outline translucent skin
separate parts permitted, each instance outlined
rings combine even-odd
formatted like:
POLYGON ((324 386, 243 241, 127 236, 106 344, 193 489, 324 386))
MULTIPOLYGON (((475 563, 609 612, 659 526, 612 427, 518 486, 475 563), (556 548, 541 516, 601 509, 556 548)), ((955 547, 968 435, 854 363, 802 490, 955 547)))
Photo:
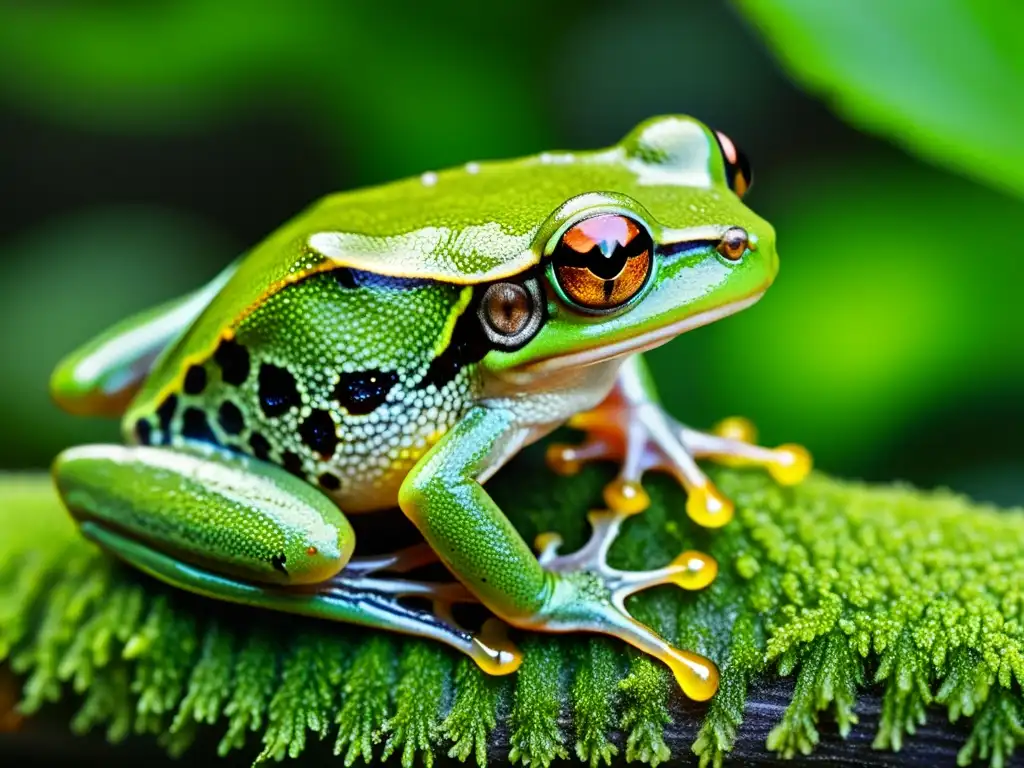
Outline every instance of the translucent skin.
MULTIPOLYGON (((115 412, 137 390, 122 418, 126 440, 137 447, 102 446, 68 451, 54 465, 58 487, 86 533, 125 559, 178 586, 231 600, 435 637, 473 656, 488 672, 507 673, 518 665, 518 654, 494 627, 470 639, 449 622, 399 609, 384 597, 352 599, 348 589, 353 537, 343 514, 400 505, 434 552, 474 597, 511 624, 540 631, 593 631, 616 635, 666 662, 690 697, 706 700, 718 685, 714 664, 672 646, 629 616, 617 595, 662 583, 702 589, 715 574, 699 553, 687 553, 662 570, 624 576, 606 567, 600 542, 589 555, 540 563, 481 484, 522 447, 579 413, 595 408, 618 386, 623 359, 754 303, 773 280, 777 267, 772 227, 746 208, 727 183, 733 173, 713 132, 691 118, 667 117, 647 121, 610 149, 478 164, 326 198, 267 238, 196 298, 122 324, 62 363, 52 382, 57 401, 76 411, 115 412), (623 304, 601 314, 572 304, 554 274, 549 257, 566 230, 596 214, 626 216, 651 244, 649 276, 635 282, 623 304), (534 285, 538 321, 523 344, 503 344, 487 334, 483 297, 488 284, 534 285), (316 599, 261 590, 259 584, 312 585, 327 584, 316 599), (740 228, 747 234, 736 253, 718 248, 725 234, 740 228), (134 333, 134 348, 117 344, 134 333)), ((620 517, 643 509, 637 482, 609 495, 612 518, 595 521, 595 538, 614 536, 620 517)), ((635 402, 657 403, 651 381, 634 375, 635 402)), ((713 488, 690 483, 691 499, 713 499, 713 488)), ((605 415, 588 422, 596 430, 625 423, 605 415)), ((741 460, 748 452, 729 443, 718 453, 741 460)), ((375 581, 375 596, 390 591, 375 581)))

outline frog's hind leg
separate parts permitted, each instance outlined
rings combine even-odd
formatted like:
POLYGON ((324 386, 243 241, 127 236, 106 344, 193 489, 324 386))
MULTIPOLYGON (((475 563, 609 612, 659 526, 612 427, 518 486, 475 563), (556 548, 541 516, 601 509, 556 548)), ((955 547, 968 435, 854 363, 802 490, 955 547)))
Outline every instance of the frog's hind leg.
MULTIPOLYGON (((629 596, 658 585, 673 584, 687 590, 699 590, 709 585, 717 575, 717 563, 708 555, 694 551, 685 551, 664 567, 646 571, 621 571, 607 564, 607 554, 623 523, 632 514, 601 509, 587 515, 593 531, 590 540, 576 552, 564 556, 557 553, 563 541, 557 533, 540 534, 535 541, 539 561, 546 569, 579 581, 595 579, 600 592, 607 595, 606 601, 581 603, 578 618, 561 618, 556 622, 546 622, 543 628, 550 631, 596 630, 619 638, 662 661, 670 668, 686 694, 696 700, 706 700, 717 690, 719 672, 713 663, 697 654, 676 648, 651 629, 631 616, 624 603, 629 596)), ((563 615, 572 616, 572 611, 562 611, 563 615)))
POLYGON ((496 622, 487 622, 479 633, 468 632, 450 620, 450 605, 472 599, 462 586, 377 577, 377 571, 410 571, 436 558, 423 546, 376 558, 350 559, 355 536, 345 517, 325 494, 278 467, 215 448, 175 449, 137 446, 93 445, 66 450, 54 464, 53 472, 60 495, 85 536, 129 564, 170 585, 204 596, 271 610, 430 638, 461 651, 493 675, 514 672, 522 659, 496 622), (406 597, 424 598, 438 609, 434 612, 409 606, 406 597))
POLYGON ((574 416, 568 426, 584 431, 588 435, 580 446, 555 444, 549 447, 547 458, 552 469, 562 474, 573 474, 586 462, 609 459, 621 462, 619 476, 605 488, 604 497, 609 507, 620 512, 635 512, 645 510, 651 501, 640 483, 646 471, 659 470, 672 474, 688 493, 687 513, 698 524, 708 527, 718 527, 728 522, 733 514, 733 503, 717 489, 697 464, 695 459, 706 458, 732 466, 762 466, 781 484, 792 485, 801 482, 811 469, 810 455, 799 445, 785 445, 770 449, 754 445, 754 428, 744 419, 726 419, 711 433, 699 432, 681 424, 666 413, 658 401, 653 384, 641 358, 635 355, 625 361, 614 391, 596 409, 574 416))

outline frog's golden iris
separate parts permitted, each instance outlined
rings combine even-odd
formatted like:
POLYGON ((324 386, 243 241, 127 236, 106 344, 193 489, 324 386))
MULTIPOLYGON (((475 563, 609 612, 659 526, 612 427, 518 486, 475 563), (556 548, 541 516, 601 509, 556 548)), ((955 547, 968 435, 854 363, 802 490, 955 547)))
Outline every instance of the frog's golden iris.
POLYGON ((618 214, 601 214, 584 219, 568 229, 562 237, 553 255, 555 276, 564 293, 575 304, 591 311, 604 311, 614 309, 628 302, 643 288, 651 271, 653 244, 651 235, 642 224, 626 216, 618 214))

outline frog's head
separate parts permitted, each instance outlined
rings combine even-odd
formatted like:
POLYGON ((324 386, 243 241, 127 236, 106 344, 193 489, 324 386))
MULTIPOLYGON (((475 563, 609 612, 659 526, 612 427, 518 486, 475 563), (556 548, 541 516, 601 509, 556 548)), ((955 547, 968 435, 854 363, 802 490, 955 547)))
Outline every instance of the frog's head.
POLYGON ((537 229, 533 245, 540 263, 521 274, 486 286, 477 312, 494 349, 483 362, 491 372, 502 376, 533 375, 594 363, 659 345, 681 333, 740 310, 755 302, 771 284, 778 267, 773 228, 744 205, 741 199, 752 179, 749 164, 730 139, 693 119, 673 116, 653 119, 638 126, 617 145, 604 151, 571 155, 543 155, 535 160, 534 179, 550 195, 558 186, 578 192, 557 206, 537 229))

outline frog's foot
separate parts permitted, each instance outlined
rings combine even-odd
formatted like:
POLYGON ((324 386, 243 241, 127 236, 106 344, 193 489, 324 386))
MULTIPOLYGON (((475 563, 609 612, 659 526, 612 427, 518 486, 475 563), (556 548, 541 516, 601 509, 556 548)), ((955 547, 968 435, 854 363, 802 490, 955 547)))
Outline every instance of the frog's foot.
POLYGON ((684 693, 692 699, 700 701, 709 699, 718 688, 718 672, 713 662, 694 653, 676 648, 651 629, 631 616, 624 603, 629 596, 658 585, 673 584, 688 590, 702 589, 713 581, 717 573, 717 563, 709 555, 693 551, 685 551, 664 568, 646 571, 622 571, 607 565, 607 553, 628 513, 609 511, 595 511, 587 515, 593 529, 591 538, 582 548, 570 555, 557 555, 562 540, 556 533, 540 534, 535 542, 541 564, 548 570, 558 574, 548 607, 529 623, 536 628, 554 632, 590 631, 612 635, 655 657, 669 666, 684 693))
POLYGON ((405 632, 432 637, 454 647, 470 656, 486 673, 499 675, 513 673, 522 663, 521 651, 508 639, 506 624, 495 618, 486 619, 478 633, 471 633, 456 622, 452 607, 459 603, 478 603, 477 599, 459 582, 430 582, 372 575, 384 572, 403 574, 438 561, 437 554, 424 542, 390 554, 352 559, 340 573, 327 582, 317 586, 317 597, 325 599, 339 599, 350 602, 360 594, 366 596, 365 606, 387 607, 392 621, 407 624, 405 632), (432 611, 406 608, 400 601, 407 597, 431 602, 432 611))
POLYGON ((619 474, 604 490, 605 501, 611 509, 625 513, 644 511, 651 502, 640 481, 649 469, 671 473, 688 493, 686 512, 697 523, 706 527, 721 527, 733 517, 733 503, 716 488, 696 463, 697 458, 706 458, 732 466, 763 466, 780 484, 791 485, 801 482, 811 469, 811 458, 802 446, 790 445, 768 448, 754 445, 755 433, 753 426, 745 419, 733 418, 722 421, 710 434, 693 430, 674 420, 655 402, 645 399, 632 399, 616 390, 596 409, 574 416, 567 425, 587 433, 584 442, 576 447, 556 443, 548 448, 548 465, 559 474, 574 474, 586 461, 613 460, 621 462, 619 474))

